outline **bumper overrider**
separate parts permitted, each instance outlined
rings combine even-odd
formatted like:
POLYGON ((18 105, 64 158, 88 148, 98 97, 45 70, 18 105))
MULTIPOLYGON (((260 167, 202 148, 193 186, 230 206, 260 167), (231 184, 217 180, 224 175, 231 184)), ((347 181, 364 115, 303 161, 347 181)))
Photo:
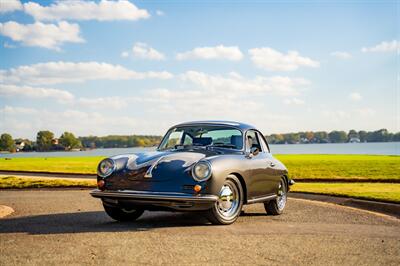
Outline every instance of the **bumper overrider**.
POLYGON ((112 190, 112 191, 96 189, 90 192, 91 196, 102 199, 105 204, 118 205, 129 205, 140 206, 144 208, 163 207, 181 210, 187 209, 188 210, 205 210, 211 208, 214 203, 218 200, 218 196, 214 195, 181 193, 173 192, 154 192, 146 191, 124 190, 112 190))

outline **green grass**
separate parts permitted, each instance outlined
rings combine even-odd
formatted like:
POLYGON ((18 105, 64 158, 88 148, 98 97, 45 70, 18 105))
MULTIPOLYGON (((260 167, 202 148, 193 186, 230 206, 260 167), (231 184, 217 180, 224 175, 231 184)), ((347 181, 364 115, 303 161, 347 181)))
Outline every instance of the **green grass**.
POLYGON ((400 180, 400 156, 368 155, 277 155, 276 157, 284 163, 289 170, 289 175, 296 180, 306 179, 336 179, 334 178, 347 179, 380 180, 395 179, 400 180))
POLYGON ((98 163, 105 157, 50 157, 48 158, 7 158, 9 159, 1 158, 0 161, 0 170, 24 171, 37 172, 49 172, 70 173, 74 173, 95 174, 98 163))
POLYGON ((42 178, 30 178, 18 177, 9 176, 5 177, 0 177, 0 189, 21 188, 46 188, 69 187, 96 187, 96 180, 88 180, 66 179, 62 179, 56 178, 58 179, 42 178))
POLYGON ((400 203, 400 184, 388 183, 297 183, 291 187, 291 192, 302 192, 340 196, 351 197, 356 198, 373 200, 391 202, 395 202, 400 203))
MULTIPOLYGON (((276 157, 284 163, 289 170, 289 175, 296 180, 306 179, 333 179, 337 178, 344 179, 383 180, 393 179, 400 180, 400 156, 364 155, 277 155, 276 157)), ((57 158, 14 158, 10 159, 0 158, 0 170, 11 170, 18 171, 76 173, 95 174, 97 165, 103 157, 61 157, 57 158)))

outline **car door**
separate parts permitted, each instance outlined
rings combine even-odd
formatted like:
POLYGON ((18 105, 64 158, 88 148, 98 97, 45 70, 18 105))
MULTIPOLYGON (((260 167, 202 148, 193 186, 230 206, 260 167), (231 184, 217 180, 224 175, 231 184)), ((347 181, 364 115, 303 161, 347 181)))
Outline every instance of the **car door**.
POLYGON ((249 154, 251 148, 256 146, 259 150, 259 154, 252 156, 247 156, 247 161, 251 169, 250 180, 248 180, 249 187, 248 189, 249 193, 249 198, 255 198, 264 196, 272 194, 276 192, 275 183, 273 159, 269 151, 268 147, 263 138, 258 131, 253 130, 249 130, 246 134, 246 154, 249 154))

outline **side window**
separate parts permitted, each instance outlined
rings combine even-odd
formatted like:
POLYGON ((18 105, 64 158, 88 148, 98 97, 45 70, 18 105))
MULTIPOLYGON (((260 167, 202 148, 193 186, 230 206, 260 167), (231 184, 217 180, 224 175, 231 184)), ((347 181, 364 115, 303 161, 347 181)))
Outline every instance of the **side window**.
POLYGON ((270 153, 270 150, 268 145, 265 140, 258 131, 257 134, 261 143, 261 144, 263 151, 270 153))
POLYGON ((249 130, 246 135, 246 150, 249 152, 252 147, 257 147, 260 151, 264 151, 263 150, 261 147, 258 136, 256 132, 252 130, 249 130))
POLYGON ((189 145, 193 144, 193 138, 189 135, 185 133, 184 136, 183 145, 189 145))
POLYGON ((167 142, 166 148, 174 147, 176 145, 180 145, 183 133, 182 131, 175 131, 170 133, 168 143, 167 142))

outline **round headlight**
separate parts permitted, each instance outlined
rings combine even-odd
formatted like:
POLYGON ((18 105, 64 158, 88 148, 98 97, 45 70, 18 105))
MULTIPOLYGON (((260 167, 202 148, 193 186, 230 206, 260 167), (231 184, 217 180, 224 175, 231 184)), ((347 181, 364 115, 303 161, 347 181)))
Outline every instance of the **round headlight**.
POLYGON ((197 181, 204 181, 208 180, 211 176, 211 166, 208 162, 204 161, 201 161, 201 162, 196 163, 192 171, 193 178, 197 181))
POLYGON ((110 175, 114 172, 115 168, 115 164, 114 160, 107 158, 100 162, 99 166, 98 167, 98 171, 97 171, 99 176, 104 178, 110 175))

